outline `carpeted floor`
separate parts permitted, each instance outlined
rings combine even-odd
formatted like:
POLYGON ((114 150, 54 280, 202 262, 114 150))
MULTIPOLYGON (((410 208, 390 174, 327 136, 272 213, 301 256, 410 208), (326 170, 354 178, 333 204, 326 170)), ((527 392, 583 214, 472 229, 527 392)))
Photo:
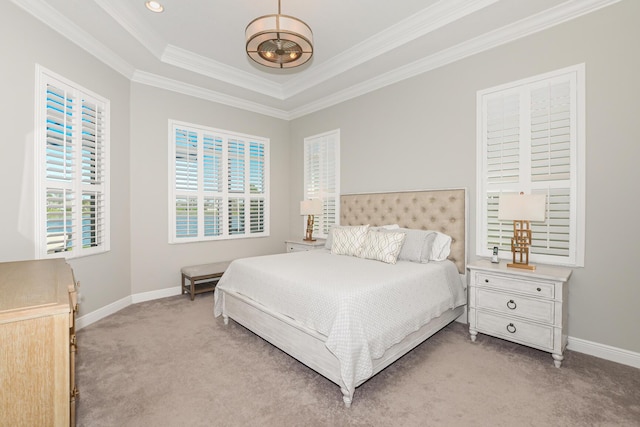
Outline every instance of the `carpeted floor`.
POLYGON ((185 295, 133 305, 79 331, 79 352, 77 358, 77 382, 80 393, 76 416, 80 426, 640 426, 640 370, 567 350, 562 368, 556 369, 549 354, 480 334, 476 343, 471 343, 465 326, 458 323, 451 324, 357 389, 351 409, 344 408, 339 387, 232 321, 226 327, 220 318, 213 318, 213 295, 199 294, 193 302, 185 295))

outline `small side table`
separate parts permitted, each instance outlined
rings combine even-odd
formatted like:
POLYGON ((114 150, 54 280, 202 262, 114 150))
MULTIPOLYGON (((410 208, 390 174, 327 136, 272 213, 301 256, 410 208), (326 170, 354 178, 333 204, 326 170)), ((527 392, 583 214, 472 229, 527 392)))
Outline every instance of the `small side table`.
POLYGON ((542 350, 551 353, 556 367, 560 368, 563 358, 563 352, 567 343, 568 297, 568 281, 572 272, 569 268, 554 267, 538 264, 535 271, 531 271, 507 267, 504 261, 494 264, 487 260, 478 260, 467 265, 470 272, 469 297, 469 329, 471 340, 475 341, 479 332, 542 350))
POLYGON ((291 252, 306 251, 324 248, 325 244, 325 239, 317 239, 314 241, 309 242, 300 238, 298 239, 291 239, 285 241, 286 247, 286 252, 291 252))

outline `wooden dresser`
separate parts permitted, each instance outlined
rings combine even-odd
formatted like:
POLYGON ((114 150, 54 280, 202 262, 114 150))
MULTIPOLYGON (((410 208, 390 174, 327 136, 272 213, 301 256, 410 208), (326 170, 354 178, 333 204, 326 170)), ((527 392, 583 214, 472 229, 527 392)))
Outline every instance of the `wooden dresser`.
POLYGON ((76 284, 71 267, 62 259, 0 263, 0 426, 64 426, 75 425, 75 401, 77 394, 75 383, 75 354, 76 350, 75 315, 77 308, 76 284))

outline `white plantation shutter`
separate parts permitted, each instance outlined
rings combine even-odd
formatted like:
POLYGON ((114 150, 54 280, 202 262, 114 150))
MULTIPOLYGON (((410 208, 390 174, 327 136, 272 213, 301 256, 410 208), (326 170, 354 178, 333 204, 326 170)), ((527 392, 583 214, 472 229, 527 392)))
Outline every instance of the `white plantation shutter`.
POLYGON ((304 143, 304 199, 321 199, 323 204, 323 214, 315 216, 314 229, 314 237, 327 237, 331 224, 338 224, 339 220, 340 166, 339 158, 340 146, 340 130, 325 133, 305 138, 304 143))
POLYGON ((38 175, 36 197, 37 221, 36 244, 37 258, 65 256, 69 258, 109 251, 109 199, 108 195, 109 173, 108 153, 109 143, 109 101, 104 99, 45 69, 37 66, 38 81, 36 93, 38 109, 36 116, 36 171, 38 175))
POLYGON ((584 235, 584 85, 584 66, 577 66, 484 91, 478 93, 479 148, 478 164, 479 178, 478 201, 478 255, 490 257, 493 246, 498 246, 503 257, 510 257, 510 240, 513 234, 513 224, 509 221, 497 221, 499 194, 521 192, 547 195, 546 218, 545 223, 532 223, 533 240, 531 250, 531 261, 579 266, 583 264, 584 251, 583 240, 579 237, 584 235))
POLYGON ((268 235, 268 140, 170 120, 170 200, 170 230, 169 243, 175 243, 268 235))

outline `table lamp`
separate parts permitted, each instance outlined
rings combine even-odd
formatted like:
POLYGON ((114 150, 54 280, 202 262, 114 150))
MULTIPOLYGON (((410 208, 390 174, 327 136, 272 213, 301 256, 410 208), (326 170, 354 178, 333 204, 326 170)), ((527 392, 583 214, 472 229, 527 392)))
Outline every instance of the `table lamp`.
POLYGON ((315 241, 312 235, 313 231, 314 221, 314 215, 322 213, 323 209, 323 205, 321 199, 311 199, 300 202, 300 215, 308 215, 306 233, 304 241, 315 241))
POLYGON ((519 194, 501 194, 499 198, 498 220, 513 220, 514 235, 511 239, 512 263, 507 264, 507 267, 519 268, 531 270, 535 270, 535 265, 529 265, 529 249, 532 243, 530 224, 531 221, 544 221, 546 209, 546 194, 534 194, 526 195, 522 192, 519 194))

